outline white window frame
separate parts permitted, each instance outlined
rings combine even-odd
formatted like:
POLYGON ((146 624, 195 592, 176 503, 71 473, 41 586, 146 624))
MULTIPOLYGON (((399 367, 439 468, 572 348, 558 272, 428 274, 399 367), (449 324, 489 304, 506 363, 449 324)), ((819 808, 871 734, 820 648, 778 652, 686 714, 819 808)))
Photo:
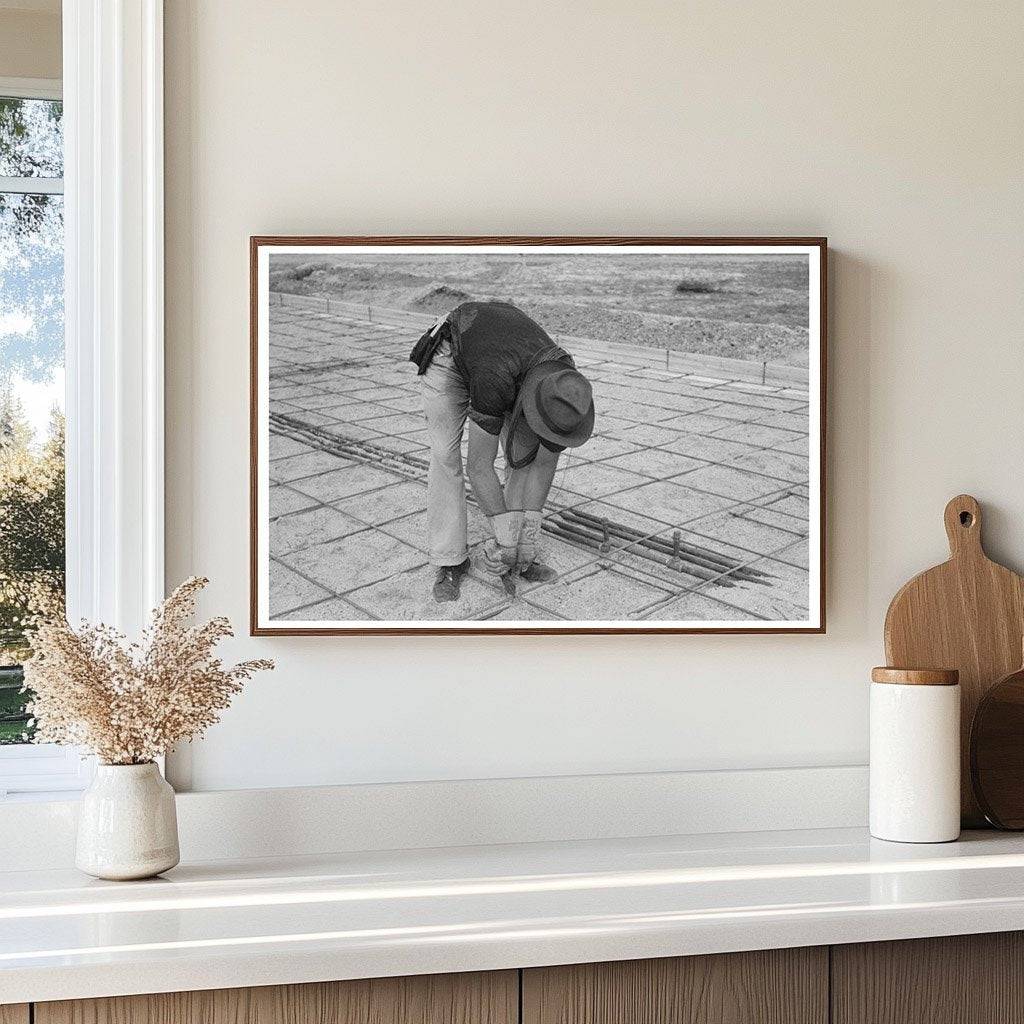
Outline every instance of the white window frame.
MULTIPOLYGON (((65 146, 65 331, 67 510, 66 527, 68 619, 102 621, 135 636, 164 594, 163 111, 163 0, 63 0, 63 83, 19 79, 23 89, 50 89, 50 94, 32 93, 39 98, 58 98, 63 91, 65 146)), ((55 746, 0 747, 0 796, 55 794, 85 787, 93 767, 75 752, 55 746)))

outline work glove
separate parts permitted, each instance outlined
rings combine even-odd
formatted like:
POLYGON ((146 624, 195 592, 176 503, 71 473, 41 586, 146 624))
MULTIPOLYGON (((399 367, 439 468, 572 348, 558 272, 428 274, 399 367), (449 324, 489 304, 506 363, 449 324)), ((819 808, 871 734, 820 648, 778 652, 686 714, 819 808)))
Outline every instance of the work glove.
POLYGON ((543 517, 540 511, 527 510, 523 514, 524 518, 518 548, 518 563, 521 577, 531 582, 548 582, 556 577, 557 573, 540 561, 542 556, 541 537, 543 517))
POLYGON ((523 513, 518 511, 504 513, 487 518, 493 536, 485 541, 480 552, 483 568, 489 573, 501 576, 510 572, 516 567, 519 540, 523 522, 523 513))

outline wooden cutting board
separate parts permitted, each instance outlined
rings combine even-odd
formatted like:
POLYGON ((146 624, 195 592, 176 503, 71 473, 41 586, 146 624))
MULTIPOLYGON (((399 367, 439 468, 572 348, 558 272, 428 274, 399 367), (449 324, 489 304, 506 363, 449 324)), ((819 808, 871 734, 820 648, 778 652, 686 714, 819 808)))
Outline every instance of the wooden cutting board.
POLYGON ((970 742, 970 758, 973 792, 988 822, 999 828, 1019 830, 1024 829, 1024 666, 991 686, 981 699, 972 723, 970 742))
POLYGON ((887 665, 902 668, 958 668, 962 695, 961 748, 961 814, 964 827, 985 827, 985 820, 972 792, 969 753, 970 730, 976 707, 989 686, 1020 667, 1021 638, 1024 634, 1024 578, 987 558, 982 547, 982 511, 977 501, 969 495, 958 495, 947 504, 943 518, 950 548, 950 559, 914 577, 896 593, 886 614, 884 636, 887 665))

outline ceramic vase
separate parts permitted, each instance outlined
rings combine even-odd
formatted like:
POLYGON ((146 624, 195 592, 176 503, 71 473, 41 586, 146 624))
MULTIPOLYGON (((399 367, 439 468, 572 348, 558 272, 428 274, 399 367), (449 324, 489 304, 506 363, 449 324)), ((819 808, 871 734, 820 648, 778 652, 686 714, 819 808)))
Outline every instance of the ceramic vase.
POLYGON ((152 877, 175 866, 180 861, 174 791, 162 776, 156 764, 151 762, 137 765, 98 765, 92 783, 81 798, 76 855, 76 865, 82 871, 95 877, 113 880, 128 880, 152 877))

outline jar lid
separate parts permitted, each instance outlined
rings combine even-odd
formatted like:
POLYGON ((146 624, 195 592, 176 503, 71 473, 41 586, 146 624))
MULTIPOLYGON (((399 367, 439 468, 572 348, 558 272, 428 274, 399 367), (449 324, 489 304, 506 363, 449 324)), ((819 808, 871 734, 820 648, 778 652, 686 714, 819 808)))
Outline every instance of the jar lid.
POLYGON ((959 674, 957 669, 940 669, 932 668, 910 669, 887 667, 874 667, 871 676, 872 682, 890 684, 947 686, 952 685, 957 685, 959 681, 959 674))

